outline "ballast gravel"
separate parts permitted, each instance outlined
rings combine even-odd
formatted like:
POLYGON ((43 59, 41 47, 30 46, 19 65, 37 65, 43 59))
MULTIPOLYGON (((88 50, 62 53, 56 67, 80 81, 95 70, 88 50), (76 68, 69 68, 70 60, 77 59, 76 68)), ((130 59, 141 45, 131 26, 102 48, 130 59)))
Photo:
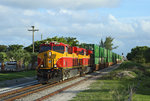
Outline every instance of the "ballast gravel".
POLYGON ((117 68, 119 66, 116 66, 116 67, 112 69, 112 67, 111 67, 106 71, 108 72, 103 72, 106 70, 103 70, 96 73, 100 73, 101 71, 101 74, 94 77, 86 81, 83 81, 85 82, 78 84, 80 85, 74 86, 72 87, 66 90, 65 90, 62 92, 56 95, 42 101, 68 101, 72 99, 72 98, 76 96, 76 94, 82 91, 89 89, 89 86, 93 83, 100 77, 117 68))
POLYGON ((80 77, 82 78, 78 78, 72 81, 67 82, 53 87, 47 89, 36 93, 32 94, 29 95, 20 99, 16 99, 16 101, 32 101, 42 97, 43 96, 58 90, 72 84, 74 84, 74 83, 84 79, 86 77, 80 77))
POLYGON ((65 87, 75 83, 79 81, 84 79, 84 78, 89 76, 93 74, 99 73, 101 75, 94 76, 94 78, 92 78, 80 83, 80 84, 77 85, 67 89, 68 90, 65 90, 60 93, 53 96, 49 98, 44 100, 45 101, 66 101, 71 100, 74 96, 75 98, 76 94, 87 89, 89 89, 90 84, 91 84, 96 81, 97 78, 101 77, 101 76, 106 74, 111 71, 117 68, 119 66, 117 65, 118 66, 113 66, 96 72, 85 76, 86 77, 81 77, 76 79, 72 81, 71 81, 58 85, 54 87, 49 88, 45 90, 35 93, 29 95, 21 98, 19 99, 14 100, 17 101, 35 101, 35 100, 51 93, 65 87))

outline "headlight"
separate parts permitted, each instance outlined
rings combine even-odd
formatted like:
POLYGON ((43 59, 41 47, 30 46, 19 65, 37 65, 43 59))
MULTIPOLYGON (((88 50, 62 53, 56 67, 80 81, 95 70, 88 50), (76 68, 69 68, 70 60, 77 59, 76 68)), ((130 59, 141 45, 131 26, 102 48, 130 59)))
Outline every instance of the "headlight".
POLYGON ((49 52, 49 56, 51 56, 51 52, 49 52))
POLYGON ((57 66, 55 63, 54 67, 56 68, 57 66))

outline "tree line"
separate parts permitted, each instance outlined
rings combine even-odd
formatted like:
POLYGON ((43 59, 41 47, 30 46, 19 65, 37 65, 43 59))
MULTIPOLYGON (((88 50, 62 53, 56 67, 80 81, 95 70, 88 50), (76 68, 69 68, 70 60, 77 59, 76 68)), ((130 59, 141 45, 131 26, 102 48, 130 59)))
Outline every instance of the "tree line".
POLYGON ((131 49, 131 52, 127 54, 127 59, 138 63, 149 63, 150 61, 150 47, 144 46, 138 46, 136 47, 131 49))
MULTIPOLYGON (((6 61, 10 61, 14 60, 17 61, 16 68, 18 69, 22 68, 22 66, 23 64, 25 68, 28 69, 30 63, 31 63, 31 67, 36 67, 34 66, 36 61, 37 61, 37 55, 39 51, 39 46, 44 43, 53 41, 60 42, 67 44, 69 44, 71 46, 76 46, 80 47, 82 43, 80 44, 78 40, 76 38, 72 37, 59 37, 55 36, 55 37, 44 39, 46 40, 36 41, 34 43, 35 49, 35 53, 32 53, 32 44, 26 47, 25 47, 22 45, 17 45, 19 44, 13 45, 7 45, 9 46, 4 45, 0 45, 0 62, 2 63, 1 67, 4 68, 4 62, 6 61)), ((113 47, 113 42, 112 44, 113 38, 109 37, 106 37, 105 41, 101 40, 100 45, 102 47, 106 47, 104 48, 109 49, 111 50, 116 48, 118 47, 113 47)))

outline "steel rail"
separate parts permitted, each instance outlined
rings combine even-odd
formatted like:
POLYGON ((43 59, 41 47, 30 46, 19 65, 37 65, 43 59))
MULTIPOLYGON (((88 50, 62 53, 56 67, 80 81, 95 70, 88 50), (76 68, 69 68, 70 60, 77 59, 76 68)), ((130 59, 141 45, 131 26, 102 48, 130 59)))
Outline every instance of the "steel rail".
POLYGON ((53 96, 59 93, 60 93, 65 90, 72 87, 77 85, 93 77, 88 77, 75 83, 60 89, 49 94, 40 98, 35 100, 36 101, 41 101, 48 98, 53 96))
MULTIPOLYGON (((12 101, 16 99, 18 99, 22 97, 27 96, 27 95, 35 93, 46 89, 49 88, 62 84, 73 80, 79 77, 77 76, 78 77, 71 78, 61 82, 53 83, 55 84, 50 84, 48 85, 35 90, 30 89, 32 90, 26 92, 22 94, 18 94, 17 96, 10 97, 12 98, 5 99, 5 101, 12 101)), ((31 86, 30 88, 32 88, 31 86)), ((25 88, 24 90, 26 90, 25 88)), ((42 84, 41 83, 41 85, 42 85, 42 84)), ((13 92, 13 94, 14 94, 14 93, 13 92)))
POLYGON ((15 90, 4 93, 0 94, 0 98, 5 97, 9 95, 11 95, 19 92, 33 88, 43 85, 41 84, 36 84, 38 85, 27 86, 29 87, 22 88, 15 90))

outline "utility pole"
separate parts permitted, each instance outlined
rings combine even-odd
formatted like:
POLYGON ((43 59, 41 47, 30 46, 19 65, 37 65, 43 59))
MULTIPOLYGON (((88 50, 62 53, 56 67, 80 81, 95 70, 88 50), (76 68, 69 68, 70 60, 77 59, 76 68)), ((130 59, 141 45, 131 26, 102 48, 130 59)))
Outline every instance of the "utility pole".
POLYGON ((32 39, 33 45, 33 54, 34 52, 34 33, 35 31, 39 31, 39 29, 35 29, 35 28, 36 27, 32 26, 31 25, 32 29, 28 29, 28 31, 32 31, 33 33, 32 39))

